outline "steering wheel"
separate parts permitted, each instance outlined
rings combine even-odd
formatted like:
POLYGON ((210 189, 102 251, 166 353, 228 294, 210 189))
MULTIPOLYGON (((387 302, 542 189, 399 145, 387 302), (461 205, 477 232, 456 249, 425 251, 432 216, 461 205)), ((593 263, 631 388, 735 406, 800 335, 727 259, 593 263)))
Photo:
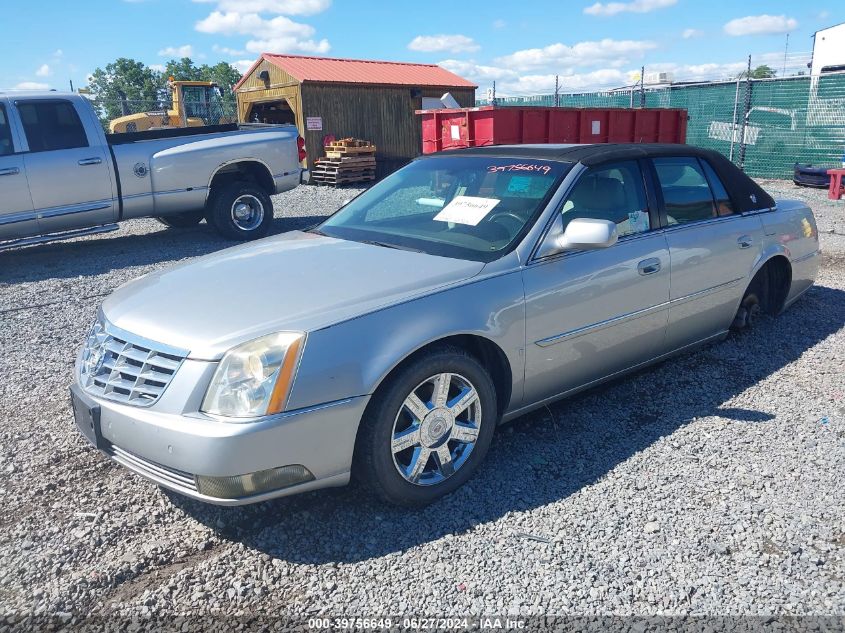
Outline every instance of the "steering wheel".
POLYGON ((521 230, 525 223, 525 219, 513 211, 502 210, 497 213, 492 213, 485 221, 495 224, 504 228, 508 231, 511 236, 515 235, 521 230))

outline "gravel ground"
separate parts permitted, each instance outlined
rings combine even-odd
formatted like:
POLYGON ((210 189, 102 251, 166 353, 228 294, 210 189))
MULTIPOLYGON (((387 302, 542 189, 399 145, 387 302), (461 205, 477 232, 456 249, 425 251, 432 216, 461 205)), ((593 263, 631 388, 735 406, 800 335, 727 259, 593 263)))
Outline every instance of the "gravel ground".
MULTIPOLYGON (((0 518, 0 616, 52 614, 70 625, 87 616, 256 615, 303 617, 318 615, 616 614, 621 615, 845 615, 845 516, 841 480, 845 459, 845 203, 827 202, 823 192, 767 181, 776 196, 808 198, 816 209, 826 254, 816 287, 788 312, 754 330, 525 417, 499 431, 482 471, 464 488, 429 508, 414 512, 385 507, 354 486, 234 509, 205 506, 160 490, 91 450, 73 427, 67 395, 74 355, 104 295, 136 275, 228 246, 204 224, 188 230, 168 230, 151 220, 133 221, 111 234, 0 254, 0 489, 6 510, 0 518)), ((307 226, 358 190, 304 187, 276 197, 276 232, 307 226)))

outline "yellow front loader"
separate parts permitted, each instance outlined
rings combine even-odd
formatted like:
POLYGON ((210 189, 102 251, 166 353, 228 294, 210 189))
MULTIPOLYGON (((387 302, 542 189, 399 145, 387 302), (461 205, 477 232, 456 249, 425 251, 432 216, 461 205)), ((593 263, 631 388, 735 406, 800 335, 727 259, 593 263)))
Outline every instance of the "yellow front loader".
POLYGON ((166 111, 155 111, 130 114, 113 119, 109 125, 109 133, 119 133, 224 124, 234 122, 234 117, 222 115, 224 110, 222 100, 217 84, 200 81, 176 81, 171 78, 168 84, 172 97, 172 107, 166 111))

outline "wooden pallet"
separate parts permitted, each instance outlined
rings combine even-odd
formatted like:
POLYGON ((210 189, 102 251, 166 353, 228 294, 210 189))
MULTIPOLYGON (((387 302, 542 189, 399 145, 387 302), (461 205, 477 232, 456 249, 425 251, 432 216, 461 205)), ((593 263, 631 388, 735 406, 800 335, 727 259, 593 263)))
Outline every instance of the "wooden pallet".
POLYGON ((354 157, 332 158, 321 158, 316 160, 315 166, 344 167, 371 166, 376 166, 375 156, 356 156, 354 157))
POLYGON ((374 175, 372 176, 354 178, 348 178, 329 180, 314 179, 315 184, 319 185, 332 186, 336 187, 340 185, 357 183, 370 182, 376 179, 374 175))
POLYGON ((335 167, 321 164, 315 167, 311 172, 315 174, 324 174, 341 175, 354 174, 360 172, 364 172, 375 171, 375 165, 366 165, 351 167, 335 167))
POLYGON ((325 149, 326 157, 333 158, 340 158, 351 155, 358 155, 375 154, 376 150, 375 146, 365 147, 345 147, 327 146, 325 149))
POLYGON ((332 147, 354 148, 361 147, 374 147, 372 142, 352 137, 347 137, 347 138, 336 140, 328 145, 332 147))
POLYGON ((339 178, 354 177, 375 175, 375 168, 365 168, 367 169, 353 170, 329 171, 312 171, 312 177, 329 178, 339 178))

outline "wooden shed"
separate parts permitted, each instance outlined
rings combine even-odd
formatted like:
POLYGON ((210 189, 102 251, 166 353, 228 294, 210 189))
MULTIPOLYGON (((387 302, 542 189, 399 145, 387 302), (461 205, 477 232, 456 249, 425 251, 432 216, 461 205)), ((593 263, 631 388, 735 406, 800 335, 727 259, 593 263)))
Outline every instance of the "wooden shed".
POLYGON ((307 163, 310 168, 323 153, 324 140, 328 135, 336 138, 355 137, 373 142, 377 147, 377 175, 382 176, 400 167, 421 153, 421 120, 414 112, 422 107, 423 97, 439 98, 448 91, 462 107, 474 106, 476 85, 436 65, 380 61, 327 58, 263 53, 234 87, 237 99, 239 120, 246 122, 295 123, 306 141, 307 163))

